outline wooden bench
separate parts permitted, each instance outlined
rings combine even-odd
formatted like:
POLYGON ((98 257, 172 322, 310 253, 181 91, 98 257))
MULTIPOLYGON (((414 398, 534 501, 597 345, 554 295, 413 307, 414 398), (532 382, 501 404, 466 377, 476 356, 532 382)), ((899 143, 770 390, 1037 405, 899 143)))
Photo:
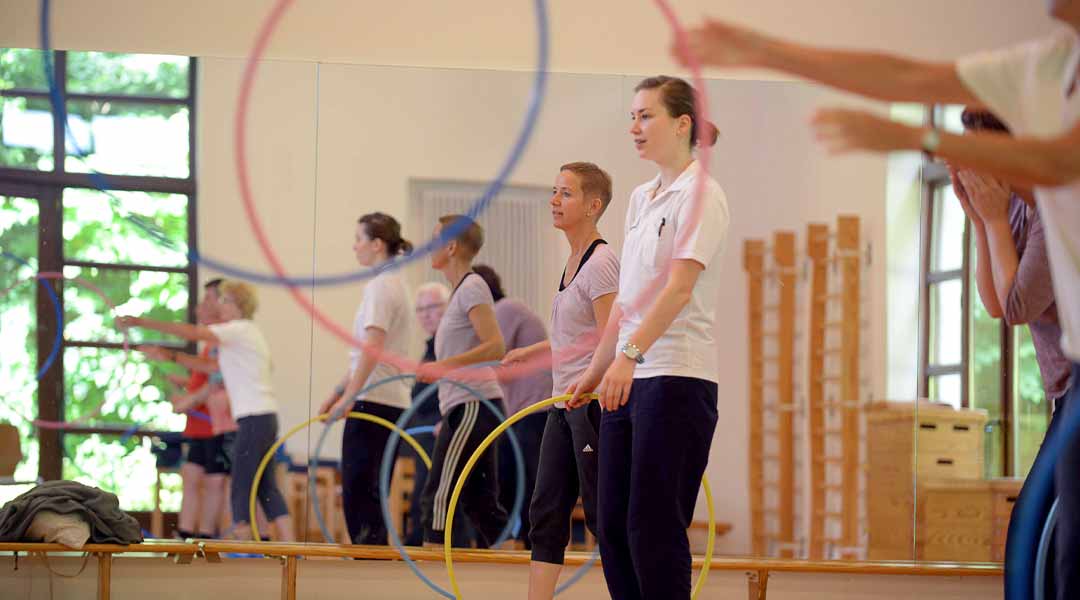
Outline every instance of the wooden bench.
MULTIPOLYGON (((127 546, 88 544, 80 551, 96 557, 99 563, 97 588, 99 600, 109 600, 111 592, 111 561, 115 554, 149 554, 174 556, 177 563, 189 563, 196 557, 202 557, 211 562, 219 561, 222 554, 232 553, 259 554, 280 559, 282 564, 281 595, 283 600, 295 600, 299 559, 321 557, 366 559, 384 561, 399 558, 397 550, 391 547, 323 544, 299 544, 212 541, 152 542, 127 546)), ((978 576, 1003 577, 1003 567, 998 564, 967 564, 943 563, 817 561, 731 557, 713 558, 710 568, 715 571, 740 571, 746 573, 749 598, 767 600, 767 586, 770 573, 782 572, 863 575, 904 575, 945 577, 978 576)), ((528 566, 530 558, 529 553, 485 550, 453 550, 455 563, 484 563, 528 566)), ((58 544, 0 543, 0 553, 51 554, 70 554, 74 551, 58 544)), ((443 549, 408 548, 412 559, 442 563, 443 549)), ((589 560, 590 554, 573 552, 566 556, 566 566, 579 566, 589 560)), ((693 568, 701 569, 704 558, 696 555, 693 559, 693 568)))

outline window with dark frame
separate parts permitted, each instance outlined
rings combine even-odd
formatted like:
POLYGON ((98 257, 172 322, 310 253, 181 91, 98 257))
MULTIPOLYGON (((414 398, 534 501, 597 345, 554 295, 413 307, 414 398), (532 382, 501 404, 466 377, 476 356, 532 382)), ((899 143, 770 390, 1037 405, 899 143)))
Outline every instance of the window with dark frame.
MULTIPOLYGON (((1027 326, 1009 327, 1004 320, 990 317, 976 293, 975 274, 975 235, 953 191, 947 168, 940 162, 928 161, 923 170, 923 197, 921 237, 920 351, 918 396, 958 407, 986 410, 989 416, 985 439, 987 477, 1024 477, 1029 469, 1049 423, 1050 407, 1042 392, 1041 379, 1027 326)), ((961 133, 960 117, 963 106, 944 106, 927 111, 933 126, 961 133)))
MULTIPOLYGON (((63 316, 62 342, 51 367, 13 398, 1 409, 19 417, 67 423, 62 429, 18 423, 24 439, 23 455, 34 454, 40 479, 143 479, 152 473, 151 435, 156 428, 174 430, 182 426, 183 417, 172 414, 164 372, 127 353, 123 336, 113 327, 110 307, 93 291, 73 280, 77 278, 97 286, 123 312, 192 322, 197 294, 197 265, 188 260, 188 250, 196 248, 195 134, 197 61, 188 57, 59 51, 50 53, 58 91, 68 114, 66 123, 53 117, 41 50, 0 49, 0 217, 0 248, 30 264, 2 269, 4 286, 19 284, 18 293, 0 300, 0 310, 6 311, 20 301, 32 308, 25 351, 32 366, 26 374, 30 384, 50 353, 58 328, 57 309, 63 316), (39 272, 62 272, 67 281, 49 283, 60 301, 56 309, 44 285, 23 285, 18 281, 39 272), (122 472, 123 463, 139 463, 138 473, 122 472), (110 463, 114 473, 96 473, 110 463), (143 461, 125 460, 136 453, 143 461)), ((140 496, 123 508, 145 508, 154 480, 140 496)), ((131 344, 160 340, 133 332, 131 344)), ((5 354, 17 343, 5 336, 5 354)))

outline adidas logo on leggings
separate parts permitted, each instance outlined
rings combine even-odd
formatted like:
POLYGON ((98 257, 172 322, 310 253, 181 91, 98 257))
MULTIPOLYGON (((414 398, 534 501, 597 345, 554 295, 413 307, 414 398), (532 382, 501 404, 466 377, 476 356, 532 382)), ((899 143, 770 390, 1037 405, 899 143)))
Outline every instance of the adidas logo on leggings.
POLYGON ((583 448, 582 452, 585 453, 593 453, 594 451, 590 444, 588 444, 583 448))

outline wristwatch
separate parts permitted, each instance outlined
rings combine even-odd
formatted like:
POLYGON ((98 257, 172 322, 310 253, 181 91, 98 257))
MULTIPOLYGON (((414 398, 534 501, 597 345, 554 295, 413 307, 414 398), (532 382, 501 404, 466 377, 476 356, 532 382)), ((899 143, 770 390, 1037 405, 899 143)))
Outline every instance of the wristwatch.
POLYGON ((623 355, 632 360, 638 364, 643 364, 645 360, 644 356, 638 347, 632 343, 627 343, 622 347, 621 351, 623 355))

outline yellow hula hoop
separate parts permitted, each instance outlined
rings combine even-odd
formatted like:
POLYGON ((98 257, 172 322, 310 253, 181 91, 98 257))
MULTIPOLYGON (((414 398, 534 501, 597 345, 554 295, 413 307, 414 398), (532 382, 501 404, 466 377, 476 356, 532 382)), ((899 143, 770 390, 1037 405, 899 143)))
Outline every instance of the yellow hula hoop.
MULTIPOLYGON (((555 404, 569 399, 571 395, 563 395, 544 400, 523 409, 510 417, 493 430, 480 444, 466 463, 453 488, 446 517, 445 531, 452 531, 453 520, 460 494, 471 471, 485 450, 493 443, 496 438, 514 424, 526 416, 555 404)), ((708 506, 708 524, 709 530, 703 566, 693 590, 692 599, 696 599, 703 588, 710 568, 714 550, 715 538, 715 513, 713 505, 713 499, 707 478, 703 477, 702 482, 708 506)), ((448 576, 456 599, 461 600, 462 597, 454 571, 450 536, 444 536, 444 556, 448 576)), ((597 394, 588 394, 589 399, 595 399, 597 394)))
MULTIPOLYGON (((268 464, 276 451, 286 440, 315 422, 325 421, 330 417, 324 414, 312 418, 292 428, 269 448, 259 465, 253 480, 249 497, 250 525, 254 541, 258 542, 262 541, 255 516, 258 485, 268 464)), ((397 427, 396 424, 380 417, 366 413, 353 411, 346 414, 346 417, 372 422, 398 433, 417 453, 430 470, 431 464, 430 458, 423 448, 411 435, 397 427)))

